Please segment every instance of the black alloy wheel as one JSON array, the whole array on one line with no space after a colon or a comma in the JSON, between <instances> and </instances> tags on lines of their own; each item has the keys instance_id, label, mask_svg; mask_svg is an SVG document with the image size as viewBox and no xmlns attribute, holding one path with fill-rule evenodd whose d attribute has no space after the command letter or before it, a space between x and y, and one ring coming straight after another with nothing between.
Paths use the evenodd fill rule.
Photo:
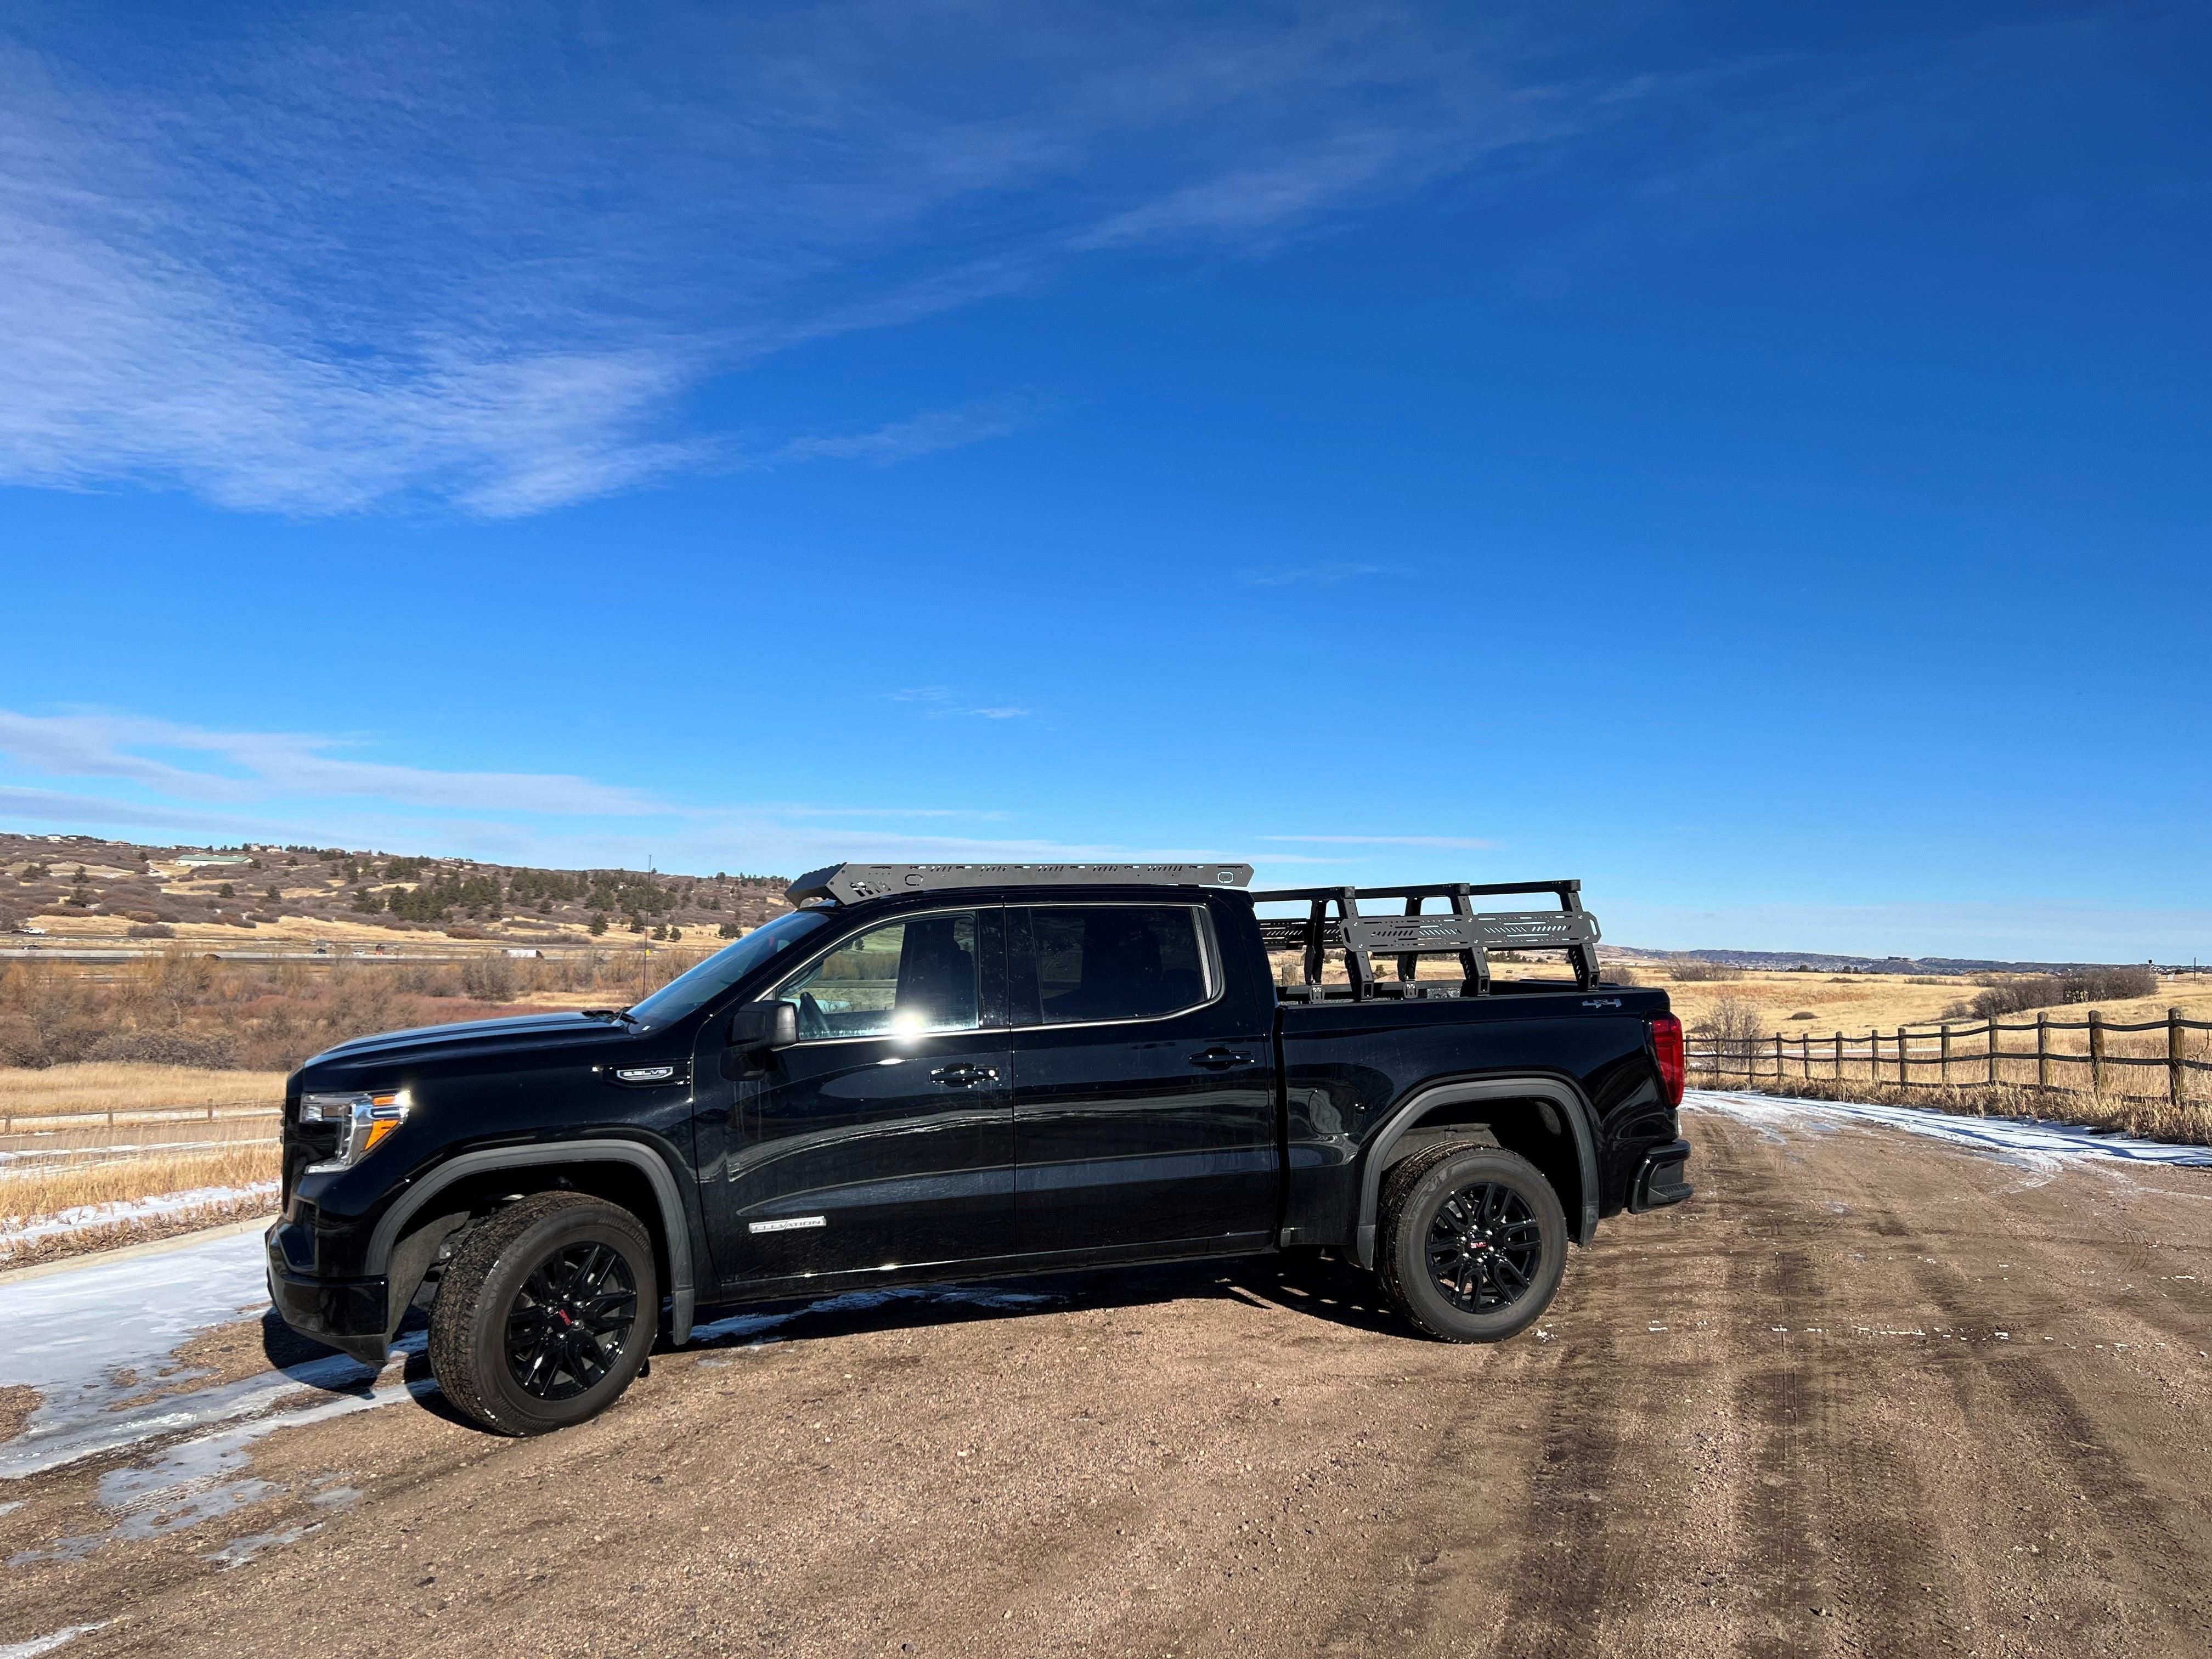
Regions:
<instances>
[{"instance_id":1,"label":"black alloy wheel","mask_svg":"<svg viewBox=\"0 0 2212 1659\"><path fill-rule=\"evenodd\" d=\"M1521 1194L1502 1182L1482 1181L1462 1188L1447 1197L1437 1211L1426 1237L1426 1258L1439 1290L1453 1306L1469 1315L1501 1312L1531 1290L1537 1281L1544 1246L1541 1224Z\"/></svg>"},{"instance_id":2,"label":"black alloy wheel","mask_svg":"<svg viewBox=\"0 0 2212 1659\"><path fill-rule=\"evenodd\" d=\"M533 1398L551 1402L570 1399L600 1382L619 1362L636 1322L636 1279L622 1255L609 1244L586 1240L557 1248L526 1276L507 1315L506 1350L509 1370L519 1388Z\"/></svg>"},{"instance_id":3,"label":"black alloy wheel","mask_svg":"<svg viewBox=\"0 0 2212 1659\"><path fill-rule=\"evenodd\" d=\"M1511 1337L1542 1317L1561 1281L1570 1238L1564 1208L1551 1182L1526 1157L1471 1139L1421 1148L1392 1166L1384 1177L1377 1208L1375 1266L1382 1290L1412 1324L1430 1336L1453 1342L1492 1342Z\"/></svg>"},{"instance_id":4,"label":"black alloy wheel","mask_svg":"<svg viewBox=\"0 0 2212 1659\"><path fill-rule=\"evenodd\" d=\"M428 1354L432 1370L449 1404L485 1427L510 1436L543 1433L582 1422L612 1404L641 1371L660 1328L661 1291L654 1242L638 1216L604 1199L557 1189L526 1196L467 1225L459 1234L430 1311Z\"/></svg>"}]
</instances>

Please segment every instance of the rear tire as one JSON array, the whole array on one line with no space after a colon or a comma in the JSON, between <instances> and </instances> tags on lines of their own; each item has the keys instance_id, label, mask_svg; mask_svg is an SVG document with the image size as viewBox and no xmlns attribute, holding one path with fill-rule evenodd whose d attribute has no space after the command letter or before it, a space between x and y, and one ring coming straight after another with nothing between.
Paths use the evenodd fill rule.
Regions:
<instances>
[{"instance_id":1,"label":"rear tire","mask_svg":"<svg viewBox=\"0 0 2212 1659\"><path fill-rule=\"evenodd\" d=\"M566 1191L528 1196L473 1224L463 1234L440 1287L429 1319L428 1359L441 1389L455 1407L489 1429L514 1437L540 1434L586 1420L605 1408L625 1390L644 1363L659 1328L659 1291L651 1237L634 1214L603 1200Z\"/></svg>"},{"instance_id":2,"label":"rear tire","mask_svg":"<svg viewBox=\"0 0 2212 1659\"><path fill-rule=\"evenodd\" d=\"M1396 1164L1385 1177L1377 1215L1377 1275L1387 1295L1408 1321L1429 1336L1455 1342L1494 1342L1516 1334L1540 1318L1551 1303L1564 1272L1568 1236L1564 1208L1550 1183L1529 1160L1510 1152L1462 1142L1428 1147Z\"/></svg>"}]
</instances>

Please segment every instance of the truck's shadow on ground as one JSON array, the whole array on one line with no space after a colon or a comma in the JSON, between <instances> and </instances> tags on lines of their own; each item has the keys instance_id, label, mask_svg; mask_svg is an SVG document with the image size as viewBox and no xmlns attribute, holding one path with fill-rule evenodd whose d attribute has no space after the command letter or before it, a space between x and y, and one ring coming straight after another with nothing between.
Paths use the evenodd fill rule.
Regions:
<instances>
[{"instance_id":1,"label":"truck's shadow on ground","mask_svg":"<svg viewBox=\"0 0 2212 1659\"><path fill-rule=\"evenodd\" d=\"M1258 1256L1067 1273L950 1283L702 1311L699 1333L687 1348L737 1346L760 1340L816 1340L876 1331L1025 1317L1076 1310L1131 1309L1229 1297L1252 1306L1279 1309L1364 1331L1411 1338L1411 1329L1385 1304L1371 1276L1334 1261Z\"/></svg>"},{"instance_id":2,"label":"truck's shadow on ground","mask_svg":"<svg viewBox=\"0 0 2212 1659\"><path fill-rule=\"evenodd\" d=\"M1395 1340L1420 1340L1383 1302L1373 1277L1338 1261L1313 1257L1259 1256L842 1293L824 1297L702 1310L693 1337L673 1352L702 1352L763 1341L814 1342L884 1331L1032 1317L1079 1310L1133 1310L1228 1298L1260 1309L1279 1310ZM342 1356L286 1327L271 1309L262 1318L263 1349L271 1366L324 1393L364 1394L376 1380L367 1367L336 1364ZM401 1327L404 1382L419 1386L431 1380L426 1355L406 1337L424 1328L419 1310ZM481 1426L452 1408L434 1389L415 1386L419 1407L464 1427Z\"/></svg>"}]
</instances>

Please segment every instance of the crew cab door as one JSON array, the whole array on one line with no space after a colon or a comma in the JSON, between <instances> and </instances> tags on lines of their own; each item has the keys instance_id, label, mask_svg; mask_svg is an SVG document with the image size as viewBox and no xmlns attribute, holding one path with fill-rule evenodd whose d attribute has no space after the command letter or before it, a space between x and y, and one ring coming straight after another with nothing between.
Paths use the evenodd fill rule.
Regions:
<instances>
[{"instance_id":1,"label":"crew cab door","mask_svg":"<svg viewBox=\"0 0 2212 1659\"><path fill-rule=\"evenodd\" d=\"M1206 904L1101 902L1011 908L1006 911L1014 1016L1015 1240L1024 1255L1062 1251L1139 1255L1252 1249L1270 1242L1276 1222L1279 1172L1270 1006L1255 1006L1249 987L1230 987Z\"/></svg>"},{"instance_id":2,"label":"crew cab door","mask_svg":"<svg viewBox=\"0 0 2212 1659\"><path fill-rule=\"evenodd\" d=\"M787 1279L795 1291L823 1277L965 1261L1006 1252L1012 1226L1012 1058L1006 1022L1003 914L995 907L965 907L901 916L853 936L797 969L770 995L799 1009L799 1042L755 1058L760 1074L734 1078L720 1127L701 1116L703 1187L714 1256L726 1291L751 1294Z\"/></svg>"}]
</instances>

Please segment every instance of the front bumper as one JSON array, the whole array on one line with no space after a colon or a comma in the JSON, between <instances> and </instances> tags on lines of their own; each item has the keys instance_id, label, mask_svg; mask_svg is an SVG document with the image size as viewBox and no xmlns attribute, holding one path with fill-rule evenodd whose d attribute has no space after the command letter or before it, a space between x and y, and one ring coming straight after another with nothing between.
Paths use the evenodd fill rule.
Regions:
<instances>
[{"instance_id":1,"label":"front bumper","mask_svg":"<svg viewBox=\"0 0 2212 1659\"><path fill-rule=\"evenodd\" d=\"M1686 1178L1686 1167L1692 1150L1687 1141L1679 1140L1650 1150L1641 1162L1631 1188L1628 1207L1632 1212L1642 1212L1681 1202L1693 1195L1693 1189Z\"/></svg>"},{"instance_id":2,"label":"front bumper","mask_svg":"<svg viewBox=\"0 0 2212 1659\"><path fill-rule=\"evenodd\" d=\"M279 1222L264 1236L270 1298L278 1316L293 1330L380 1368L389 1354L388 1283L384 1277L354 1279L326 1279L294 1272L286 1260L278 1236L284 1224Z\"/></svg>"}]
</instances>

